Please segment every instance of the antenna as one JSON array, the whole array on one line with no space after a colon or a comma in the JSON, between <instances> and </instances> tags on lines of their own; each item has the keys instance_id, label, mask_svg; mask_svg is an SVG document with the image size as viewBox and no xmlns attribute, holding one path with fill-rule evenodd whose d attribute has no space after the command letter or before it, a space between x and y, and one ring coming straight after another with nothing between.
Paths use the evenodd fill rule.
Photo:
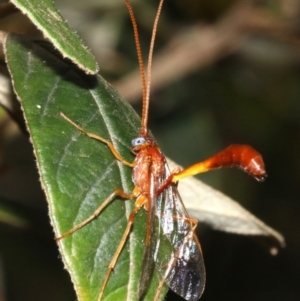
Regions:
<instances>
[{"instance_id":1,"label":"antenna","mask_svg":"<svg viewBox=\"0 0 300 301\"><path fill-rule=\"evenodd\" d=\"M125 0L126 5L128 9L131 20L133 27L135 41L138 59L140 72L141 76L143 93L143 105L141 121L141 125L140 136L148 136L148 118L149 106L150 94L151 80L152 62L154 46L157 29L158 23L164 0L160 0L155 19L153 27L150 45L148 57L147 70L147 77L146 79L144 65L140 43L139 35L138 30L136 19L131 5L129 0Z\"/></svg>"}]
</instances>

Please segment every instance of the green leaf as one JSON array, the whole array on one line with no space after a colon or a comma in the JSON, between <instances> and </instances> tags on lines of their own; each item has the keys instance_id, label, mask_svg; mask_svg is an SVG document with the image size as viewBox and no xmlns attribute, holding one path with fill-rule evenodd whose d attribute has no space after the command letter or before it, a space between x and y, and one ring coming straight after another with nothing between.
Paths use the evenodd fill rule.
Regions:
<instances>
[{"instance_id":1,"label":"green leaf","mask_svg":"<svg viewBox=\"0 0 300 301\"><path fill-rule=\"evenodd\" d=\"M45 37L49 39L62 54L65 57L71 60L88 74L96 74L99 69L94 57L81 40L77 34L67 23L56 8L51 0L12 0L11 2L30 18L30 19L43 33Z\"/></svg>"},{"instance_id":2,"label":"green leaf","mask_svg":"<svg viewBox=\"0 0 300 301\"><path fill-rule=\"evenodd\" d=\"M132 191L131 169L116 161L106 145L90 138L80 132L58 114L62 112L82 127L111 141L123 157L130 162L135 159L130 150L130 141L138 135L140 120L134 111L105 80L98 76L89 76L69 65L48 49L49 45L35 43L21 36L9 34L5 43L6 58L13 81L15 91L22 105L33 145L42 182L49 204L50 217L56 236L61 235L91 215L110 193L119 188L128 193ZM116 200L106 208L100 216L81 229L58 243L64 263L72 278L79 300L96 300L109 263L118 245L127 223L127 218L133 207L133 201ZM137 294L145 234L146 213L143 208L137 214L133 228L106 287L103 300L137 300ZM160 279L155 270L150 287L144 300L152 300Z\"/></svg>"}]
</instances>

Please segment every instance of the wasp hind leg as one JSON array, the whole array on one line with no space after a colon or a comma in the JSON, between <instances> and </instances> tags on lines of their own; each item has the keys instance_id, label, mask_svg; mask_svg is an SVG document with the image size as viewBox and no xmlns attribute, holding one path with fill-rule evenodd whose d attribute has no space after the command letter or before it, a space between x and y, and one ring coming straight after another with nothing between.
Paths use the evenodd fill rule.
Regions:
<instances>
[{"instance_id":1,"label":"wasp hind leg","mask_svg":"<svg viewBox=\"0 0 300 301\"><path fill-rule=\"evenodd\" d=\"M145 204L147 200L146 196L140 195L137 199L135 203L135 205L130 214L128 220L126 228L124 232L121 240L111 260L107 270L106 275L100 290L97 301L101 301L105 289L108 281L112 272L114 269L118 259L123 249L131 230L132 226L134 222L134 219L137 213ZM133 196L133 198L137 196L134 189Z\"/></svg>"}]
</instances>

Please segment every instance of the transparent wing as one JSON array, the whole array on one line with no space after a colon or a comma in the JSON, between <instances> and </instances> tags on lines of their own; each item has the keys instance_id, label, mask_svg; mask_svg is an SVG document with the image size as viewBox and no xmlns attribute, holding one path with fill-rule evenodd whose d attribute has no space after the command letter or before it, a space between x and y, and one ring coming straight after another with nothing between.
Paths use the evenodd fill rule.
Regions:
<instances>
[{"instance_id":1,"label":"transparent wing","mask_svg":"<svg viewBox=\"0 0 300 301\"><path fill-rule=\"evenodd\" d=\"M173 291L181 296L186 300L195 301L200 298L204 289L206 276L203 258L201 248L198 240L194 233L195 225L186 210L175 185L170 185L166 190L157 197L156 208L156 214L158 219L159 227L157 227L157 238L156 251L154 255L155 263L165 282ZM170 174L167 164L166 166L166 178Z\"/></svg>"}]
</instances>

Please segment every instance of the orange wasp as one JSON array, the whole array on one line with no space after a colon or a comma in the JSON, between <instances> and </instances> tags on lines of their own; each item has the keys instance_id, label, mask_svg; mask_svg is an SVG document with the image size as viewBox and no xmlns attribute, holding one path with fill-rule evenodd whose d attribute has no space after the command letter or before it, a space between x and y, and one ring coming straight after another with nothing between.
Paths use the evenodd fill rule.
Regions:
<instances>
[{"instance_id":1,"label":"orange wasp","mask_svg":"<svg viewBox=\"0 0 300 301\"><path fill-rule=\"evenodd\" d=\"M148 117L150 90L152 57L157 26L163 3L163 0L160 1L154 23L148 59L147 74L145 74L136 20L131 6L128 0L125 1L132 21L143 88L143 106L140 135L131 142L131 150L136 156L132 163L123 159L111 142L99 136L88 132L75 123L61 112L61 116L84 134L107 145L117 160L133 169L132 178L135 187L131 193L127 193L119 189L114 190L91 216L67 232L60 236L57 240L64 238L78 230L99 216L104 209L118 196L126 200L135 199L134 207L129 216L127 225L122 238L110 262L98 296L98 301L102 299L107 283L130 233L137 212L143 207L147 212L146 233L139 288L137 295L139 300L143 297L148 288L154 268L158 270L161 275L161 280L154 301L158 300L163 285L167 284L169 288L186 300L193 301L198 300L203 292L206 278L203 258L201 248L198 240L194 233L197 223L195 219L189 217L177 189L177 181L187 177L221 167L237 167L245 171L258 180L263 180L266 175L263 161L261 155L248 145L232 145L207 160L193 165L185 169L170 172L165 158L156 141L148 133ZM160 237L168 242L169 253L167 257L162 251Z\"/></svg>"}]
</instances>

